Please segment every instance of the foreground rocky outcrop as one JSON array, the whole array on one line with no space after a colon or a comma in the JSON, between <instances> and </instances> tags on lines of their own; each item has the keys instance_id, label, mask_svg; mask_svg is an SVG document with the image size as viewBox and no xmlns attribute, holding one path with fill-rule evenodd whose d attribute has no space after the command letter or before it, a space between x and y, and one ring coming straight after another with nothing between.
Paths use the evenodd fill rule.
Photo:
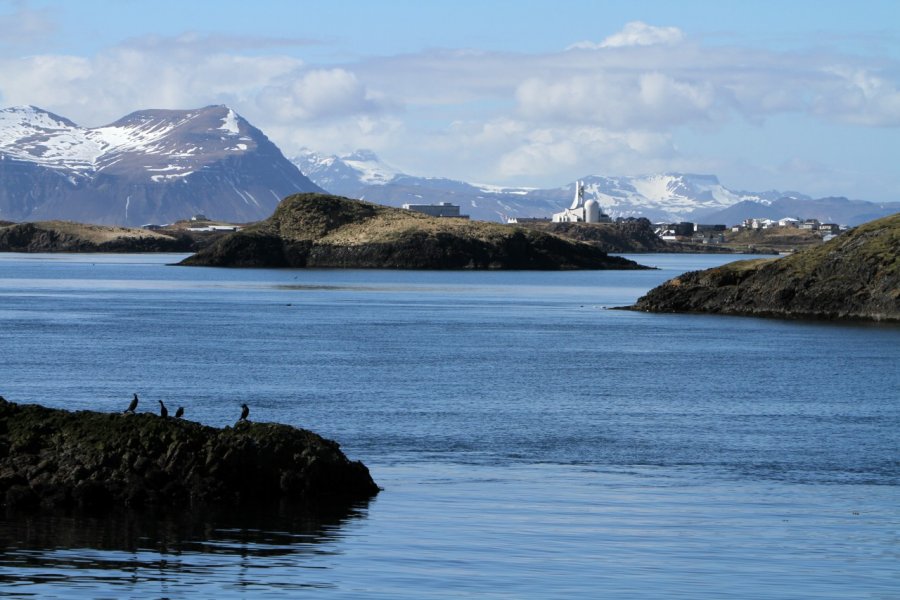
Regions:
<instances>
[{"instance_id":1,"label":"foreground rocky outcrop","mask_svg":"<svg viewBox=\"0 0 900 600\"><path fill-rule=\"evenodd\" d=\"M84 224L66 221L47 221L43 222L13 223L0 224L0 252L115 252L119 253L138 252L189 252L198 248L198 240L191 236L179 233L165 234L141 229Z\"/></svg>"},{"instance_id":2,"label":"foreground rocky outcrop","mask_svg":"<svg viewBox=\"0 0 900 600\"><path fill-rule=\"evenodd\" d=\"M862 225L820 246L807 249L784 258L740 261L709 270L687 273L654 288L629 309L656 312L694 312L785 317L832 319L860 319L882 321L900 321L900 213Z\"/></svg>"},{"instance_id":3,"label":"foreground rocky outcrop","mask_svg":"<svg viewBox=\"0 0 900 600\"><path fill-rule=\"evenodd\" d=\"M270 218L221 239L179 264L191 266L434 269L638 269L645 268L625 258L609 256L599 248L544 233L492 223L450 218L435 218L409 211L330 195L310 193L294 195L284 199Z\"/></svg>"},{"instance_id":4,"label":"foreground rocky outcrop","mask_svg":"<svg viewBox=\"0 0 900 600\"><path fill-rule=\"evenodd\" d=\"M233 427L219 429L188 421L149 414L112 414L89 411L71 412L34 405L19 405L0 398L0 500L8 509L55 508L77 508L91 510L124 507L252 506L283 504L302 506L339 505L365 500L377 494L378 489L364 464L348 460L337 444L311 432L280 424L240 422Z\"/></svg>"}]
</instances>

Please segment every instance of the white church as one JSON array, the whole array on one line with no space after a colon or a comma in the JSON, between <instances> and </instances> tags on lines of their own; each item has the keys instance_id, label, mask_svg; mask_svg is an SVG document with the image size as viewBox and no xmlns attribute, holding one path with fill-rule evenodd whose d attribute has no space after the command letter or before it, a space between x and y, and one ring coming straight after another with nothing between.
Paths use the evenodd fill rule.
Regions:
<instances>
[{"instance_id":1,"label":"white church","mask_svg":"<svg viewBox=\"0 0 900 600\"><path fill-rule=\"evenodd\" d=\"M583 222L590 223L611 222L610 216L602 213L598 202L594 199L584 200L584 186L582 181L577 181L575 189L575 196L571 205L569 208L561 212L553 214L552 222Z\"/></svg>"}]
</instances>

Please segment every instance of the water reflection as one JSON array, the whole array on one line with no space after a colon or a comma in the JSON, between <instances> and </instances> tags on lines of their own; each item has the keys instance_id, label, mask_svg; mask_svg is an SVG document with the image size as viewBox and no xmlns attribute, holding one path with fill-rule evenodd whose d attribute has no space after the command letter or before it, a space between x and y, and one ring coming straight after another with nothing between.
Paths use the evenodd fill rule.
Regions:
<instances>
[{"instance_id":1,"label":"water reflection","mask_svg":"<svg viewBox=\"0 0 900 600\"><path fill-rule=\"evenodd\" d=\"M7 514L0 517L0 597L23 594L49 597L62 592L93 598L98 590L115 586L127 594L159 593L163 596L200 588L219 596L263 582L280 590L314 587L330 587L332 582L322 578L323 560L340 552L338 544L346 527L368 516L368 502L344 509L300 513L286 510L191 512L168 514L149 512L123 512L102 516L75 514Z\"/></svg>"}]
</instances>

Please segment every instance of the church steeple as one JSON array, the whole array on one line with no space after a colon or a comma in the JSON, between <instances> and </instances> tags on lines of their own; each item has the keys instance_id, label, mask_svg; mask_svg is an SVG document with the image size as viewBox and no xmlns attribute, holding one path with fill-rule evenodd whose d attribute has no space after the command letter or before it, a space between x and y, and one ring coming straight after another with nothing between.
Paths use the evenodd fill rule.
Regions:
<instances>
[{"instance_id":1,"label":"church steeple","mask_svg":"<svg viewBox=\"0 0 900 600\"><path fill-rule=\"evenodd\" d=\"M582 181L577 181L575 185L575 195L572 203L569 210L574 210L582 207L584 199L584 187Z\"/></svg>"}]
</instances>

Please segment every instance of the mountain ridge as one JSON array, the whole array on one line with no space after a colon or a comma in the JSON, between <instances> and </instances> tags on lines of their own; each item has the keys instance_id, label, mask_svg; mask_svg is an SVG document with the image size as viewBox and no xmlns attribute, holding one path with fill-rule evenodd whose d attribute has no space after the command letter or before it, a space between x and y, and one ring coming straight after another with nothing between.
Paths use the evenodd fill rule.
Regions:
<instances>
[{"instance_id":1,"label":"mountain ridge","mask_svg":"<svg viewBox=\"0 0 900 600\"><path fill-rule=\"evenodd\" d=\"M33 106L0 108L0 218L18 221L61 219L113 225L134 225L175 221L199 213L230 222L252 222L267 217L284 196L301 191L322 191L295 167L263 133L226 105L216 105L186 110L152 109L135 111L110 124L94 128L84 128L63 117Z\"/></svg>"}]
</instances>

